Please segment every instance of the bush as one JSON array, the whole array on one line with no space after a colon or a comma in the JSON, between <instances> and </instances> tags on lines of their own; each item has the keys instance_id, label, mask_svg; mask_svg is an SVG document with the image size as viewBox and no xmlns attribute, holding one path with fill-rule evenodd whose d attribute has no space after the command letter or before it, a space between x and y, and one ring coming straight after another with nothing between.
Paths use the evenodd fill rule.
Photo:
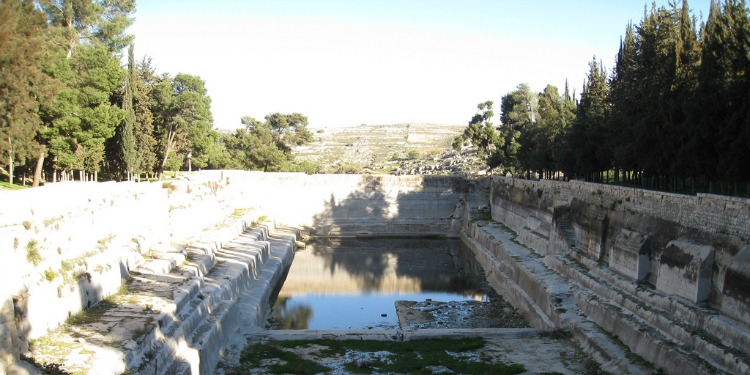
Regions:
<instances>
[{"instance_id":1,"label":"bush","mask_svg":"<svg viewBox=\"0 0 750 375\"><path fill-rule=\"evenodd\" d=\"M418 151L414 150L410 150L407 154L407 158L410 159L418 159L420 155Z\"/></svg>"}]
</instances>

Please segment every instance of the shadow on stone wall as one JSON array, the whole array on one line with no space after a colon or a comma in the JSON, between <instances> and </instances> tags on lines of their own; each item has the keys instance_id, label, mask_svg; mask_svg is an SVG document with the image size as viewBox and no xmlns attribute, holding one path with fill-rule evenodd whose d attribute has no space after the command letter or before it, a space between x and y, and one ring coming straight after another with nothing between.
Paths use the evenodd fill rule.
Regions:
<instances>
[{"instance_id":1,"label":"shadow on stone wall","mask_svg":"<svg viewBox=\"0 0 750 375\"><path fill-rule=\"evenodd\" d=\"M361 279L363 290L376 291L381 289L386 278L385 272L392 268L389 262L398 259L395 270L397 276L404 276L418 280L421 290L453 290L457 292L476 290L468 285L465 277L456 275L455 270L478 270L472 265L467 265L470 260L462 258L460 241L456 239L446 240L451 234L451 224L458 219L466 184L450 177L422 179L419 186L395 193L396 187L385 185L383 176L362 176L357 190L342 199L331 196L323 211L314 216L312 233L314 243L313 250L326 259L326 268L332 273L340 267ZM404 180L394 180L400 184Z\"/></svg>"}]
</instances>

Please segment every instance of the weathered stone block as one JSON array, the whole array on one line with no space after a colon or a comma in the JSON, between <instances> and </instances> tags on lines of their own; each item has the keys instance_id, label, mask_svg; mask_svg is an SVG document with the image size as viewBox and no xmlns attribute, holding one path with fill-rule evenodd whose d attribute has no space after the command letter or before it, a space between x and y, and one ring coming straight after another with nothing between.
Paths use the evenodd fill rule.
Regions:
<instances>
[{"instance_id":1,"label":"weathered stone block","mask_svg":"<svg viewBox=\"0 0 750 375\"><path fill-rule=\"evenodd\" d=\"M640 281L645 279L650 271L650 260L651 242L652 236L650 235L626 229L622 229L619 234L615 237L610 248L609 267L621 274L632 279Z\"/></svg>"},{"instance_id":2,"label":"weathered stone block","mask_svg":"<svg viewBox=\"0 0 750 375\"><path fill-rule=\"evenodd\" d=\"M728 316L741 321L750 325L750 245L745 245L734 257L726 271L724 279L724 283L722 291L723 297L721 305L721 311Z\"/></svg>"},{"instance_id":3,"label":"weathered stone block","mask_svg":"<svg viewBox=\"0 0 750 375\"><path fill-rule=\"evenodd\" d=\"M674 240L669 242L661 255L659 272L656 284L657 289L667 293L683 297L693 302L701 302L707 300L711 291L712 268L714 261L715 251L712 246L701 245L683 240Z\"/></svg>"}]
</instances>

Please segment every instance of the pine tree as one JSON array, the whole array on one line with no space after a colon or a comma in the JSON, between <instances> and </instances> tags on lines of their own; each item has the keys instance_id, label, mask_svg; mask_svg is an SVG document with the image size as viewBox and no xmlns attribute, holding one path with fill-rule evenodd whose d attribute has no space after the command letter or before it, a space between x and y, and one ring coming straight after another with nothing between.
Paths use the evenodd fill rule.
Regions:
<instances>
[{"instance_id":1,"label":"pine tree","mask_svg":"<svg viewBox=\"0 0 750 375\"><path fill-rule=\"evenodd\" d=\"M38 113L39 99L47 94L43 92L49 88L42 73L45 15L39 11L31 1L9 0L0 2L0 158L7 167L9 182L13 183L15 166L27 160L35 159L42 150L35 137L42 126Z\"/></svg>"},{"instance_id":2,"label":"pine tree","mask_svg":"<svg viewBox=\"0 0 750 375\"><path fill-rule=\"evenodd\" d=\"M210 110L211 99L207 94L204 81L196 76L180 73L173 78L165 76L154 87L154 104L153 108L155 132L158 136L161 161L156 172L160 178L166 168L176 169L180 167L183 159L189 155L200 157L205 150L206 140L212 137L212 116Z\"/></svg>"}]
</instances>

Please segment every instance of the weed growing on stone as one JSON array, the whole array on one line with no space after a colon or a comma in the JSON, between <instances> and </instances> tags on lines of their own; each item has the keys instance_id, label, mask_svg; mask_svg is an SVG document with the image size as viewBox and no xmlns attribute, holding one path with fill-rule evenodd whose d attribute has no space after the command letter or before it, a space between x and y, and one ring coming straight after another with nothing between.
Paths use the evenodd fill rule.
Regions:
<instances>
[{"instance_id":1,"label":"weed growing on stone","mask_svg":"<svg viewBox=\"0 0 750 375\"><path fill-rule=\"evenodd\" d=\"M32 239L27 244L26 248L27 252L26 257L27 261L37 267L42 260L41 254L39 252L38 245L39 245L37 241Z\"/></svg>"},{"instance_id":2,"label":"weed growing on stone","mask_svg":"<svg viewBox=\"0 0 750 375\"><path fill-rule=\"evenodd\" d=\"M231 217L236 219L244 216L250 212L251 212L251 209L247 208L235 208L233 212L231 216Z\"/></svg>"},{"instance_id":3,"label":"weed growing on stone","mask_svg":"<svg viewBox=\"0 0 750 375\"><path fill-rule=\"evenodd\" d=\"M485 343L482 338L468 338L464 339L437 339L402 342L389 342L366 340L337 341L333 340L301 340L279 341L253 345L245 349L241 356L241 363L244 368L263 368L271 373L317 373L333 370L294 353L292 349L318 347L310 353L320 359L334 359L344 360L344 371L354 373L402 373L429 374L440 368L446 368L452 373L471 373L518 374L526 371L523 365L517 364L493 363L492 359L472 354L484 347Z\"/></svg>"},{"instance_id":4,"label":"weed growing on stone","mask_svg":"<svg viewBox=\"0 0 750 375\"><path fill-rule=\"evenodd\" d=\"M50 268L44 271L44 273L45 278L48 282L52 282L57 276L58 275L57 272L56 272Z\"/></svg>"},{"instance_id":5,"label":"weed growing on stone","mask_svg":"<svg viewBox=\"0 0 750 375\"><path fill-rule=\"evenodd\" d=\"M117 306L117 305L109 299L105 299L90 308L89 308L69 317L66 321L66 324L71 325L80 325L93 323L98 321L103 316L105 312Z\"/></svg>"},{"instance_id":6,"label":"weed growing on stone","mask_svg":"<svg viewBox=\"0 0 750 375\"><path fill-rule=\"evenodd\" d=\"M110 233L110 234L97 241L97 250L100 252L104 252L107 248L109 243L114 239L114 235Z\"/></svg>"},{"instance_id":7,"label":"weed growing on stone","mask_svg":"<svg viewBox=\"0 0 750 375\"><path fill-rule=\"evenodd\" d=\"M266 367L269 372L277 374L291 373L298 374L314 374L332 370L325 366L320 365L315 362L304 359L293 353L285 350L273 344L258 344L245 349L241 355L240 361L243 366L247 368L256 368Z\"/></svg>"},{"instance_id":8,"label":"weed growing on stone","mask_svg":"<svg viewBox=\"0 0 750 375\"><path fill-rule=\"evenodd\" d=\"M52 225L62 221L64 218L63 214L59 216L51 218L47 218L43 220L43 223L45 227L48 227Z\"/></svg>"}]
</instances>

